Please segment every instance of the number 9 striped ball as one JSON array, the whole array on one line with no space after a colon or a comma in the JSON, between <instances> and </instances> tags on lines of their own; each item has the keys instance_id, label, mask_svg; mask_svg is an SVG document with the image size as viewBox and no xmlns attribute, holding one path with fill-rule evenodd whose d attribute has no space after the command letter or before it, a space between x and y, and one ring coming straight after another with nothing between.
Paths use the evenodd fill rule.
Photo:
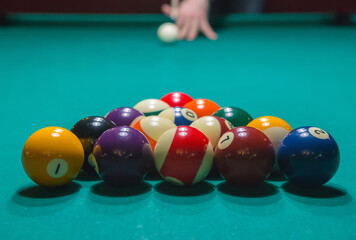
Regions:
<instances>
[{"instance_id":1,"label":"number 9 striped ball","mask_svg":"<svg viewBox=\"0 0 356 240\"><path fill-rule=\"evenodd\" d=\"M201 132L193 127L185 126L179 126L179 127L168 130L160 137L155 148L154 157L156 168L165 180L174 184L183 186L187 186L195 184L203 180L207 175L212 167L213 159L213 148L208 138Z\"/></svg>"},{"instance_id":2,"label":"number 9 striped ball","mask_svg":"<svg viewBox=\"0 0 356 240\"><path fill-rule=\"evenodd\" d=\"M193 122L198 119L198 118L197 114L193 111L189 109L181 107L171 107L173 108L169 108L160 113L158 116L167 118L173 122L176 126L181 126L183 125L188 126Z\"/></svg>"},{"instance_id":3,"label":"number 9 striped ball","mask_svg":"<svg viewBox=\"0 0 356 240\"><path fill-rule=\"evenodd\" d=\"M281 119L277 117L271 116L265 116L258 118L251 121L247 126L255 128L261 131L268 137L272 144L274 148L276 155L283 140L288 133L293 130L291 126L288 123ZM275 172L279 171L279 167L276 159L273 169L274 173Z\"/></svg>"}]
</instances>

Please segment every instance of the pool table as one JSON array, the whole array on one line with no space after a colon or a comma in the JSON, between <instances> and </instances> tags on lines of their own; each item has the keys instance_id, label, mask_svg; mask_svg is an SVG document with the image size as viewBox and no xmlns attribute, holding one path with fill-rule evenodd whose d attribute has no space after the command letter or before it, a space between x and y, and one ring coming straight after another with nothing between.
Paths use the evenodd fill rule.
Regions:
<instances>
[{"instance_id":1,"label":"pool table","mask_svg":"<svg viewBox=\"0 0 356 240\"><path fill-rule=\"evenodd\" d=\"M219 37L215 42L201 36L194 42L183 41L172 44L161 44L156 35L157 26L168 19L160 15L10 15L10 25L0 28L0 99L2 111L0 123L4 128L0 146L2 163L0 206L0 233L3 239L115 239L208 239L249 239L356 239L356 190L355 131L352 120L356 118L355 104L356 72L356 25L340 26L330 25L330 17L323 15L228 15L217 30ZM96 179L81 178L62 188L48 189L37 186L26 176L21 163L21 151L26 140L34 131L47 126L59 126L69 129L79 120L88 116L103 116L112 109L122 106L132 106L145 98L159 98L171 91L182 91L196 98L208 98L223 106L235 106L245 109L255 118L270 115L281 117L294 128L307 125L317 126L329 132L338 143L341 153L341 164L334 178L324 186L316 189L301 189L290 184L281 176L273 176L257 188L234 188L220 180L209 179L191 188L179 188L156 179L150 179L132 188L116 190Z\"/></svg>"}]
</instances>

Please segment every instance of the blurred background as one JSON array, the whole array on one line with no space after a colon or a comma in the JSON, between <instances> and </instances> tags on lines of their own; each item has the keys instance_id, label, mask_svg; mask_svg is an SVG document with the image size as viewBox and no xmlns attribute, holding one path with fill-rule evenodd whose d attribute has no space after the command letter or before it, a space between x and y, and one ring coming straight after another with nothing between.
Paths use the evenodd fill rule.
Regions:
<instances>
[{"instance_id":1,"label":"blurred background","mask_svg":"<svg viewBox=\"0 0 356 240\"><path fill-rule=\"evenodd\" d=\"M0 14L2 23L6 23L6 17L16 13L95 13L100 14L104 13L117 14L154 14L161 13L161 5L170 2L167 0L105 0L101 1L93 0L63 0L59 1L55 0L33 0L29 1L25 0L0 0ZM315 0L311 1L305 0L219 0L213 0L211 4L211 9L213 16L221 14L242 12L253 13L261 12L266 13L327 13L333 15L337 23L346 24L350 23L351 16L356 10L356 1L352 0Z\"/></svg>"}]
</instances>

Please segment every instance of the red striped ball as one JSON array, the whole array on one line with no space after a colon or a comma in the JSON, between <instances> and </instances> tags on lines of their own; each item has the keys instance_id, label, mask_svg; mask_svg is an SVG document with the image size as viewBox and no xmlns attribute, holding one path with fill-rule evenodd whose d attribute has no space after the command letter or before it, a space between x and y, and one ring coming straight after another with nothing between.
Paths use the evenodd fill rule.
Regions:
<instances>
[{"instance_id":1,"label":"red striped ball","mask_svg":"<svg viewBox=\"0 0 356 240\"><path fill-rule=\"evenodd\" d=\"M183 126L179 126L179 127L168 130L160 137L156 145L154 154L155 164L158 171L165 180L174 184L183 186L192 185L201 181L206 177L212 167L213 159L213 148L208 138L201 132L193 127Z\"/></svg>"}]
</instances>

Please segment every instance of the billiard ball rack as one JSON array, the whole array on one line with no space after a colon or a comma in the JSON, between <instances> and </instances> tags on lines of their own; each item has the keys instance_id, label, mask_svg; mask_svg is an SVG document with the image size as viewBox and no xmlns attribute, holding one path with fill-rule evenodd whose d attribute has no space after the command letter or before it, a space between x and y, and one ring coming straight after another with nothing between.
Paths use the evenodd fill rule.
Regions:
<instances>
[{"instance_id":1,"label":"billiard ball rack","mask_svg":"<svg viewBox=\"0 0 356 240\"><path fill-rule=\"evenodd\" d=\"M254 119L243 109L235 107L222 107L209 99L194 99L184 93L172 92L159 99L146 99L136 104L133 108L123 107L112 110L104 117L88 117L81 120L74 125L71 131L58 127L49 127L41 129L30 136L23 149L22 162L26 173L37 184L50 187L62 186L72 181L81 171L90 174L97 174L107 183L114 186L122 187L135 185L144 180L147 174L157 177L161 176L167 182L183 186L190 186L202 181L206 178L211 169L215 169L228 183L240 187L255 187L264 182L270 174L281 171L291 183L304 187L319 187L329 181L334 175L339 167L340 155L336 142L329 133L317 127L309 126L292 129L288 123L277 117L265 116Z\"/></svg>"}]
</instances>

